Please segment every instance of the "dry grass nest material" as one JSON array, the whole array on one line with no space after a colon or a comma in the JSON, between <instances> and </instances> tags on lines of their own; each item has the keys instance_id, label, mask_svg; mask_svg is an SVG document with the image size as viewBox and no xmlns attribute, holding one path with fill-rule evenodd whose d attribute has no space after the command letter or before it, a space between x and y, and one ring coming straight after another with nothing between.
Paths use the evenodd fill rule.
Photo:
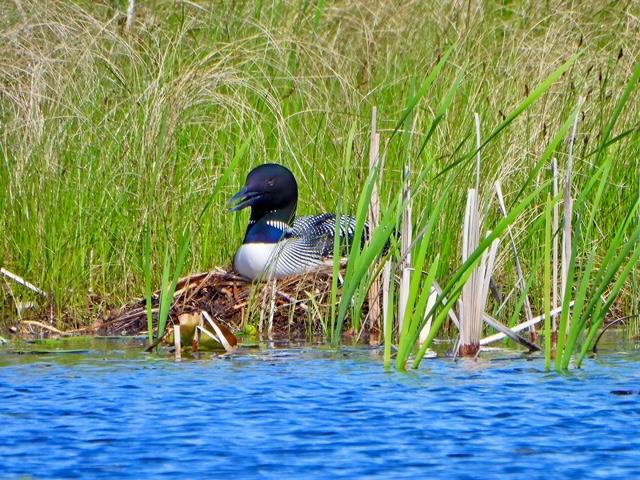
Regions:
<instances>
[{"instance_id":1,"label":"dry grass nest material","mask_svg":"<svg viewBox=\"0 0 640 480\"><path fill-rule=\"evenodd\" d=\"M322 324L329 317L331 292L331 269L327 268L303 275L262 282L251 282L233 272L218 268L209 272L194 274L181 279L177 285L168 325L177 324L179 315L205 311L215 320L223 323L233 332L240 332L249 324L256 325L259 333L274 338L301 339L325 335ZM147 321L146 300L142 299L109 314L99 327L97 333L105 335L126 335L147 333ZM154 326L156 329L160 295L157 291L153 296ZM345 332L349 333L351 329L348 318L345 323ZM369 337L370 331L363 331L355 333ZM363 319L367 308L366 304Z\"/></svg>"}]
</instances>

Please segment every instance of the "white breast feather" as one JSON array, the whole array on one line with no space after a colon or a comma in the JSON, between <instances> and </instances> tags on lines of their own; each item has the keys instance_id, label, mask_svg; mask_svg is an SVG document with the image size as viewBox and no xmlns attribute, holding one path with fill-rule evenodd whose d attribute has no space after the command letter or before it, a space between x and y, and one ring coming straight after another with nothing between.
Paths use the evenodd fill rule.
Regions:
<instances>
[{"instance_id":1,"label":"white breast feather","mask_svg":"<svg viewBox=\"0 0 640 480\"><path fill-rule=\"evenodd\" d=\"M323 263L311 253L305 251L303 243L297 238L275 244L269 243L251 243L242 245L237 252L234 261L234 269L243 276L252 280L257 279L280 278L303 273L313 270Z\"/></svg>"},{"instance_id":2,"label":"white breast feather","mask_svg":"<svg viewBox=\"0 0 640 480\"><path fill-rule=\"evenodd\" d=\"M255 279L261 276L267 269L270 265L270 261L278 247L277 244L269 243L249 243L241 246L235 255L234 264L234 269L243 276L251 279Z\"/></svg>"}]
</instances>

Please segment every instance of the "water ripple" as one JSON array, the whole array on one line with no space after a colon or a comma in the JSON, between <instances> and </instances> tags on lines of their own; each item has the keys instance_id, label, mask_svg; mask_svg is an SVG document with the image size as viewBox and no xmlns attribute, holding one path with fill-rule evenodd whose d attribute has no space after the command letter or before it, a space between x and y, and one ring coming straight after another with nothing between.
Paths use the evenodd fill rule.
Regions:
<instances>
[{"instance_id":1,"label":"water ripple","mask_svg":"<svg viewBox=\"0 0 640 480\"><path fill-rule=\"evenodd\" d=\"M479 362L431 360L418 373L390 374L383 371L379 357L368 351L349 350L339 353L321 350L292 349L263 351L221 360L213 356L180 363L149 357L122 358L112 355L75 355L70 364L45 355L34 360L3 358L0 370L0 459L4 478L194 478L226 475L244 478L344 478L478 478L548 478L552 473L554 478L632 478L640 475L640 439L636 433L640 412L639 355L613 356L590 362L584 370L567 376L545 375L541 359L499 358Z\"/></svg>"}]
</instances>

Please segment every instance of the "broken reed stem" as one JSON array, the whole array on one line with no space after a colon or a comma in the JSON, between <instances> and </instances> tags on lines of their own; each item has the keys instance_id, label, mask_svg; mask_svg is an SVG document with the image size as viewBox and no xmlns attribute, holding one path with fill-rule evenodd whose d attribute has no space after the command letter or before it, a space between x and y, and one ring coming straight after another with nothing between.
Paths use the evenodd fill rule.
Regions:
<instances>
[{"instance_id":1,"label":"broken reed stem","mask_svg":"<svg viewBox=\"0 0 640 480\"><path fill-rule=\"evenodd\" d=\"M483 288L484 270L486 255L483 255L478 266L474 270L464 287L459 302L460 309L459 338L459 344L456 353L465 356L474 356L479 350L480 333L482 328L482 315L484 308L480 311L480 299ZM478 246L480 241L480 227L479 196L481 155L480 151L481 145L481 128L479 115L474 113L476 136L476 187L468 191L463 230L462 260L463 264Z\"/></svg>"},{"instance_id":2,"label":"broken reed stem","mask_svg":"<svg viewBox=\"0 0 640 480\"><path fill-rule=\"evenodd\" d=\"M529 328L532 324L536 324L541 322L545 320L545 314L534 317L531 321L526 321L520 324L510 328L510 331L516 333ZM498 341L502 340L507 336L503 333L497 333L481 339L480 345L486 345ZM559 307L551 310L550 314L552 319L558 316L562 313L562 307ZM573 301L569 303L569 307L573 307L574 303Z\"/></svg>"},{"instance_id":3,"label":"broken reed stem","mask_svg":"<svg viewBox=\"0 0 640 480\"><path fill-rule=\"evenodd\" d=\"M507 226L507 230L514 256L518 277L518 284L520 289L523 293L527 291L526 281L524 276L517 249L514 236L512 232L511 226ZM508 214L502 191L500 182L496 181L494 185L499 204L499 206L504 217L508 217ZM525 313L528 321L532 319L533 316L528 294L526 294L524 299L525 309ZM535 328L533 324L529 331L533 336L535 333Z\"/></svg>"},{"instance_id":4,"label":"broken reed stem","mask_svg":"<svg viewBox=\"0 0 640 480\"><path fill-rule=\"evenodd\" d=\"M389 323L393 321L389 317L390 311L389 307L390 299L390 288L392 279L391 276L391 262L387 261L384 266L382 277L382 304L383 326L383 332L385 336L385 345L390 344L393 339L391 338L387 338L387 332L391 332L391 337L392 335L393 329L388 329Z\"/></svg>"},{"instance_id":5,"label":"broken reed stem","mask_svg":"<svg viewBox=\"0 0 640 480\"><path fill-rule=\"evenodd\" d=\"M499 243L499 239L495 239L492 243L490 249L482 254L479 264L475 268L463 289L460 304L460 341L459 354L463 356L474 356L480 348L480 338L482 330L483 317L489 290L489 286ZM478 247L480 243L481 216L479 210L479 195L475 189L470 189L468 193L464 224L463 239L463 254L462 258L463 264Z\"/></svg>"},{"instance_id":6,"label":"broken reed stem","mask_svg":"<svg viewBox=\"0 0 640 480\"><path fill-rule=\"evenodd\" d=\"M402 263L398 297L398 331L402 333L405 317L406 309L410 292L411 269L412 263L411 259L412 231L412 204L411 195L410 166L406 165L404 171L404 184L403 197L406 207L403 212L402 221L401 241L403 262Z\"/></svg>"},{"instance_id":7,"label":"broken reed stem","mask_svg":"<svg viewBox=\"0 0 640 480\"><path fill-rule=\"evenodd\" d=\"M275 278L271 281L270 288L270 295L271 293L270 303L268 323L267 330L268 338L272 340L273 332L273 322L275 313L276 291L277 293L276 284L276 280Z\"/></svg>"},{"instance_id":8,"label":"broken reed stem","mask_svg":"<svg viewBox=\"0 0 640 480\"><path fill-rule=\"evenodd\" d=\"M202 316L200 317L199 323L196 329L195 328L192 344L192 351L196 353L199 349L200 341L201 330L202 331L204 323Z\"/></svg>"},{"instance_id":9,"label":"broken reed stem","mask_svg":"<svg viewBox=\"0 0 640 480\"><path fill-rule=\"evenodd\" d=\"M21 285L43 296L47 296L47 293L37 287L31 283L27 281L21 277L9 271L4 268L0 268L0 273L8 278Z\"/></svg>"},{"instance_id":10,"label":"broken reed stem","mask_svg":"<svg viewBox=\"0 0 640 480\"><path fill-rule=\"evenodd\" d=\"M382 283L379 277L374 279L369 290L368 295L369 310L368 314L369 322L369 331L373 331L376 325L379 331L381 314L380 307L380 291ZM371 126L371 138L369 162L369 166L370 170L374 170L378 166L379 158L379 150L380 136L377 132L377 108L373 107L372 111ZM378 182L375 182L373 186L368 218L370 236L377 227L380 221L380 199L379 195ZM380 168L380 175L382 170Z\"/></svg>"},{"instance_id":11,"label":"broken reed stem","mask_svg":"<svg viewBox=\"0 0 640 480\"><path fill-rule=\"evenodd\" d=\"M174 340L175 354L175 358L176 362L181 360L181 327L179 323L176 325L174 325Z\"/></svg>"},{"instance_id":12,"label":"broken reed stem","mask_svg":"<svg viewBox=\"0 0 640 480\"><path fill-rule=\"evenodd\" d=\"M476 334L479 329L477 324L481 317L477 313L477 304L479 293L479 276L485 260L483 255L479 265L474 270L463 289L460 304L460 354L466 356L475 354L479 347L480 336ZM463 264L479 244L479 213L477 205L477 190L471 188L468 193L464 220L462 258Z\"/></svg>"},{"instance_id":13,"label":"broken reed stem","mask_svg":"<svg viewBox=\"0 0 640 480\"><path fill-rule=\"evenodd\" d=\"M135 0L129 0L128 3L126 18L126 29L129 33L131 31L135 20Z\"/></svg>"},{"instance_id":14,"label":"broken reed stem","mask_svg":"<svg viewBox=\"0 0 640 480\"><path fill-rule=\"evenodd\" d=\"M552 229L552 198L548 193L545 211L545 232L544 255L544 276L543 280L544 296L544 306L545 320L544 324L545 360L545 371L550 371L551 365L551 351L552 347L551 330L551 274L551 253L552 247L551 243Z\"/></svg>"},{"instance_id":15,"label":"broken reed stem","mask_svg":"<svg viewBox=\"0 0 640 480\"><path fill-rule=\"evenodd\" d=\"M438 293L435 287L436 286L432 286L429 298L428 297L427 305L425 311L425 315L429 317L427 319L425 316L426 322L419 335L419 346L422 346L427 339L430 331L433 319L433 314L429 315L429 312L431 312L437 301ZM449 312L453 312L452 308Z\"/></svg>"},{"instance_id":16,"label":"broken reed stem","mask_svg":"<svg viewBox=\"0 0 640 480\"><path fill-rule=\"evenodd\" d=\"M571 194L572 187L573 167L574 146L577 134L581 106L584 100L581 96L578 102L578 107L574 121L571 135L569 141L569 152L565 182L564 189L563 249L562 252L562 283L561 281L562 299L566 298L569 272L572 255L572 230L573 200ZM566 331L570 331L571 319L570 315L567 320Z\"/></svg>"}]
</instances>

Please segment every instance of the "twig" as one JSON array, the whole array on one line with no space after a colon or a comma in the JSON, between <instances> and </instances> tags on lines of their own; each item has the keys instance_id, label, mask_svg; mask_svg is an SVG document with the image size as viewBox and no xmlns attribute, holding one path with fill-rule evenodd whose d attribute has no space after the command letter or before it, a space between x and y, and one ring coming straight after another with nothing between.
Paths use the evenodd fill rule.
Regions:
<instances>
[{"instance_id":1,"label":"twig","mask_svg":"<svg viewBox=\"0 0 640 480\"><path fill-rule=\"evenodd\" d=\"M273 322L275 313L275 309L276 305L275 306L276 296L276 279L274 278L271 283L271 289L270 287L271 292L269 308L269 313L268 326L267 330L268 338L271 339L273 331Z\"/></svg>"},{"instance_id":2,"label":"twig","mask_svg":"<svg viewBox=\"0 0 640 480\"><path fill-rule=\"evenodd\" d=\"M628 320L632 318L636 318L640 316L640 315L630 315L628 316L622 317L614 320L607 324L602 330L596 339L594 343L592 351L594 354L597 353L597 347L598 343L605 332L612 326L618 323L624 323Z\"/></svg>"},{"instance_id":3,"label":"twig","mask_svg":"<svg viewBox=\"0 0 640 480\"><path fill-rule=\"evenodd\" d=\"M20 323L32 326L36 326L43 329L47 330L59 335L64 336L70 336L71 334L67 332L62 331L52 326L43 323L38 321L30 320L25 320Z\"/></svg>"}]
</instances>

